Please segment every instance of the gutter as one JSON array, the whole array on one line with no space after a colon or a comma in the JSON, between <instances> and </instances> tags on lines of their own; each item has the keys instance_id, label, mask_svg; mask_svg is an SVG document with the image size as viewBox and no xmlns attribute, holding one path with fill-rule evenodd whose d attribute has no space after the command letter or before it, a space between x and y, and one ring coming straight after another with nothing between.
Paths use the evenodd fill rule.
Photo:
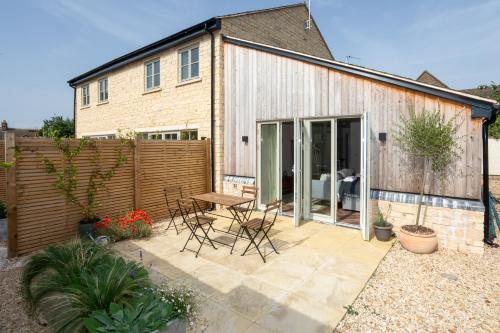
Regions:
<instances>
[{"instance_id":1,"label":"gutter","mask_svg":"<svg viewBox=\"0 0 500 333\"><path fill-rule=\"evenodd\" d=\"M489 238L490 230L490 207L489 192L490 194L489 185L489 163L488 140L488 132L489 126L495 122L500 111L500 104L496 103L498 104L493 105L491 111L490 115L484 120L482 128L483 152L483 187L482 198L485 210L483 232L484 230L483 238L483 242L488 245L495 247L498 247L493 241L494 240Z\"/></svg>"}]
</instances>

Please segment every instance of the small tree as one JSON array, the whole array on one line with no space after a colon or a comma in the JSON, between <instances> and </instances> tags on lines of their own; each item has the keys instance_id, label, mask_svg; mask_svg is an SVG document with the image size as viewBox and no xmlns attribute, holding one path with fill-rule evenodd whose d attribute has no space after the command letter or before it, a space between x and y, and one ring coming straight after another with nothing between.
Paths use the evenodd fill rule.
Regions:
<instances>
[{"instance_id":1,"label":"small tree","mask_svg":"<svg viewBox=\"0 0 500 333\"><path fill-rule=\"evenodd\" d=\"M489 98L493 99L500 103L500 85L495 84L495 82L490 83L492 84L486 85L481 85L477 88L482 89L486 89L491 90L488 97ZM500 139L500 117L497 117L496 121L490 126L489 131L489 137L496 139Z\"/></svg>"},{"instance_id":2,"label":"small tree","mask_svg":"<svg viewBox=\"0 0 500 333\"><path fill-rule=\"evenodd\" d=\"M44 137L48 137L55 138L53 137L66 138L71 138L75 136L74 127L74 120L69 118L64 118L61 116L54 116L49 119L44 120L42 128L39 131L39 135Z\"/></svg>"},{"instance_id":3,"label":"small tree","mask_svg":"<svg viewBox=\"0 0 500 333\"><path fill-rule=\"evenodd\" d=\"M425 185L427 176L431 171L440 178L444 178L448 168L459 156L463 150L459 143L456 135L459 126L455 121L457 116L453 117L449 120L445 120L439 110L433 111L424 111L419 114L415 112L410 112L409 116L402 115L398 126L394 134L395 140L403 152L414 158L422 170L422 177L420 187L420 194L416 219L417 231L419 228L419 221Z\"/></svg>"}]
</instances>

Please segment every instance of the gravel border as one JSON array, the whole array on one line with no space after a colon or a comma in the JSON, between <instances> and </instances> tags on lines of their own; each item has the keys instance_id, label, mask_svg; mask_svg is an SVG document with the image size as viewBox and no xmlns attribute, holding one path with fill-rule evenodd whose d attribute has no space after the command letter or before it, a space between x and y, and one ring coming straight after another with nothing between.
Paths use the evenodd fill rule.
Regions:
<instances>
[{"instance_id":1,"label":"gravel border","mask_svg":"<svg viewBox=\"0 0 500 333\"><path fill-rule=\"evenodd\" d=\"M335 332L380 332L385 331L398 332L498 332L500 325L500 249L486 248L483 256L446 250L440 250L430 255L417 255L405 250L396 242L379 266L365 287L337 327Z\"/></svg>"}]
</instances>

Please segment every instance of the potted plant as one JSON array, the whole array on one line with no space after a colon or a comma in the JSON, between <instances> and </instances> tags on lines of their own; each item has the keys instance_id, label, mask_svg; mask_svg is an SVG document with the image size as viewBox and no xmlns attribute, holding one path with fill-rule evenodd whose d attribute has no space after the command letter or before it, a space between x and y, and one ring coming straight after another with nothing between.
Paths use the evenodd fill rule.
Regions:
<instances>
[{"instance_id":1,"label":"potted plant","mask_svg":"<svg viewBox=\"0 0 500 333\"><path fill-rule=\"evenodd\" d=\"M390 210L390 206L389 209L385 217L380 210L377 212L377 216L375 221L374 224L374 230L377 240L382 241L387 241L391 239L392 233L393 225L387 221L386 217L388 216Z\"/></svg>"},{"instance_id":2,"label":"potted plant","mask_svg":"<svg viewBox=\"0 0 500 333\"><path fill-rule=\"evenodd\" d=\"M402 115L401 120L394 134L395 140L403 152L407 154L412 162L412 170L420 170L421 177L419 198L415 224L400 226L399 240L403 247L414 253L432 253L437 249L438 241L434 230L420 224L420 218L425 186L429 175L443 180L448 169L459 156L459 152L464 151L459 144L456 135L459 126L456 122L459 113L450 119L446 120L439 109L434 111L410 112L409 117Z\"/></svg>"}]
</instances>

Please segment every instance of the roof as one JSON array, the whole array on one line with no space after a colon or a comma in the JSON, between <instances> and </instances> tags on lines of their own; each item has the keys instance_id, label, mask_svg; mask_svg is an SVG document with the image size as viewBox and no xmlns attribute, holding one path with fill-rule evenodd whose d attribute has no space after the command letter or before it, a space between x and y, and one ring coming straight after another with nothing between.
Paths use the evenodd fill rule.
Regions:
<instances>
[{"instance_id":1,"label":"roof","mask_svg":"<svg viewBox=\"0 0 500 333\"><path fill-rule=\"evenodd\" d=\"M268 45L257 43L228 36L224 36L224 40L233 44L248 47L298 60L315 64L356 75L381 81L391 84L421 92L439 97L450 99L465 104L472 106L472 117L489 117L492 111L492 107L498 103L494 100L477 96L448 88L441 87L417 81L406 77L400 76L385 72L334 60L325 59Z\"/></svg>"},{"instance_id":2,"label":"roof","mask_svg":"<svg viewBox=\"0 0 500 333\"><path fill-rule=\"evenodd\" d=\"M434 75L427 70L424 70L416 80L417 81L432 85L433 85L444 88L450 88L440 80Z\"/></svg>"},{"instance_id":3,"label":"roof","mask_svg":"<svg viewBox=\"0 0 500 333\"><path fill-rule=\"evenodd\" d=\"M500 94L500 85L495 87L495 89L491 86L481 86L477 88L467 89L460 90L463 92L481 97L488 98L490 98L491 100L493 92L496 91Z\"/></svg>"},{"instance_id":4,"label":"roof","mask_svg":"<svg viewBox=\"0 0 500 333\"><path fill-rule=\"evenodd\" d=\"M303 2L289 5L269 8L230 14L220 16L216 16L197 24L150 44L114 59L73 78L67 81L69 85L73 87L86 80L100 76L112 70L137 60L147 57L156 53L192 39L196 38L208 32L207 30L213 31L221 28L220 20L226 18L234 17L253 14L301 6L306 6Z\"/></svg>"},{"instance_id":5,"label":"roof","mask_svg":"<svg viewBox=\"0 0 500 333\"><path fill-rule=\"evenodd\" d=\"M114 59L89 71L75 77L69 80L68 83L70 86L74 86L83 81L103 74L111 70L125 65L129 63L156 53L162 50L169 48L207 33L207 30L213 31L214 30L220 29L220 20L216 18L212 18L192 26L167 37L136 50Z\"/></svg>"}]
</instances>

